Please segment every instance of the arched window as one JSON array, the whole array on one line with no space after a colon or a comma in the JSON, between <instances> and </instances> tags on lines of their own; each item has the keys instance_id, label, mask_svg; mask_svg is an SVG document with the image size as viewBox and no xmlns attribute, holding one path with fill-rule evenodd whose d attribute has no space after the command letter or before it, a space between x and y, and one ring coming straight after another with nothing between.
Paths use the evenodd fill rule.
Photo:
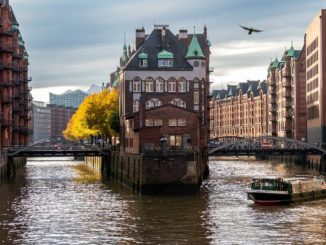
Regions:
<instances>
[{"instance_id":1,"label":"arched window","mask_svg":"<svg viewBox=\"0 0 326 245\"><path fill-rule=\"evenodd\" d=\"M154 92L154 82L152 78L147 78L145 82L145 91L148 92Z\"/></svg>"},{"instance_id":2,"label":"arched window","mask_svg":"<svg viewBox=\"0 0 326 245\"><path fill-rule=\"evenodd\" d=\"M162 105L162 101L158 99L154 98L151 99L147 101L146 100L145 107L147 109L148 109L160 106Z\"/></svg>"},{"instance_id":3,"label":"arched window","mask_svg":"<svg viewBox=\"0 0 326 245\"><path fill-rule=\"evenodd\" d=\"M174 100L170 101L170 103L179 107L186 108L186 102L182 100L177 98L178 99L172 99Z\"/></svg>"},{"instance_id":4,"label":"arched window","mask_svg":"<svg viewBox=\"0 0 326 245\"><path fill-rule=\"evenodd\" d=\"M156 92L164 92L164 80L161 78L157 78L156 81Z\"/></svg>"},{"instance_id":5,"label":"arched window","mask_svg":"<svg viewBox=\"0 0 326 245\"><path fill-rule=\"evenodd\" d=\"M133 103L133 112L138 112L139 110L139 100L134 100Z\"/></svg>"},{"instance_id":6,"label":"arched window","mask_svg":"<svg viewBox=\"0 0 326 245\"><path fill-rule=\"evenodd\" d=\"M138 78L134 78L133 83L133 91L136 92L141 92L141 79L137 77Z\"/></svg>"},{"instance_id":7,"label":"arched window","mask_svg":"<svg viewBox=\"0 0 326 245\"><path fill-rule=\"evenodd\" d=\"M184 78L180 78L178 82L178 92L182 92L182 93L186 92L187 88L187 80Z\"/></svg>"},{"instance_id":8,"label":"arched window","mask_svg":"<svg viewBox=\"0 0 326 245\"><path fill-rule=\"evenodd\" d=\"M170 78L168 82L168 92L176 92L176 79L174 78Z\"/></svg>"},{"instance_id":9,"label":"arched window","mask_svg":"<svg viewBox=\"0 0 326 245\"><path fill-rule=\"evenodd\" d=\"M154 102L152 100L148 100L147 102L146 100L145 107L147 109L149 109L154 107Z\"/></svg>"}]
</instances>

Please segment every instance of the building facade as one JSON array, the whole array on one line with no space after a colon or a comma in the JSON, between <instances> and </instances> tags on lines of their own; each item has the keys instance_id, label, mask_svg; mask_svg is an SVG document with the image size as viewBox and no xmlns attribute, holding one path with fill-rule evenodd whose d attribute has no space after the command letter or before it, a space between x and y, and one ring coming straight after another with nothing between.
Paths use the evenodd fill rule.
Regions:
<instances>
[{"instance_id":1,"label":"building facade","mask_svg":"<svg viewBox=\"0 0 326 245\"><path fill-rule=\"evenodd\" d=\"M67 124L73 115L76 111L76 108L72 107L68 107L57 105L52 104L48 104L47 107L50 111L51 119L51 140L56 141L60 141L64 139L63 135L63 131L67 128Z\"/></svg>"},{"instance_id":2,"label":"building facade","mask_svg":"<svg viewBox=\"0 0 326 245\"><path fill-rule=\"evenodd\" d=\"M314 144L317 146L326 146L326 95L325 97L326 91L325 87L326 81L326 48L326 11L324 8L316 15L307 28L305 34L306 70L306 84L307 92L306 96L307 106L307 137L308 143Z\"/></svg>"},{"instance_id":3,"label":"building facade","mask_svg":"<svg viewBox=\"0 0 326 245\"><path fill-rule=\"evenodd\" d=\"M47 107L46 108L46 103L37 101L33 101L33 110L32 108L33 114L32 120L33 130L34 133L30 143L34 143L37 142L41 140L46 140L44 139L50 140L51 138L51 109Z\"/></svg>"},{"instance_id":4,"label":"building facade","mask_svg":"<svg viewBox=\"0 0 326 245\"><path fill-rule=\"evenodd\" d=\"M1 149L13 146L23 146L28 144L29 129L30 113L31 109L30 104L30 89L27 83L31 80L28 76L28 56L21 33L19 29L19 25L8 0L2 0L0 3L0 45L1 65L0 74L0 100L1 106L0 110L1 114Z\"/></svg>"},{"instance_id":5,"label":"building facade","mask_svg":"<svg viewBox=\"0 0 326 245\"><path fill-rule=\"evenodd\" d=\"M227 89L215 90L212 93L212 98L210 101L210 138L212 139L224 137L258 137L267 133L268 120L266 112L267 110L267 86L266 81L247 81L247 82L234 85L228 85Z\"/></svg>"},{"instance_id":6,"label":"building facade","mask_svg":"<svg viewBox=\"0 0 326 245\"><path fill-rule=\"evenodd\" d=\"M305 53L300 50L295 50L292 45L290 49L285 51L280 61L277 58L269 65L267 78L268 92L268 134L272 136L291 138L306 141L306 103L304 99L299 100L300 96L305 97L305 72L304 67L305 57Z\"/></svg>"},{"instance_id":7,"label":"building facade","mask_svg":"<svg viewBox=\"0 0 326 245\"><path fill-rule=\"evenodd\" d=\"M117 179L142 193L178 193L197 192L203 180L208 175L208 164L207 147L209 135L209 110L208 106L209 86L209 70L210 44L207 38L207 27L202 34L188 34L187 30L180 30L178 35L173 34L168 25L155 25L153 30L150 34L146 34L144 28L137 29L135 42L136 50L127 55L126 46L124 48L124 54L120 60L122 65L112 77L115 81L112 87L119 88L120 142L119 158L114 157L111 172ZM140 173L140 180L135 180L136 173Z\"/></svg>"},{"instance_id":8,"label":"building facade","mask_svg":"<svg viewBox=\"0 0 326 245\"><path fill-rule=\"evenodd\" d=\"M206 29L203 34L188 34L186 30L180 30L179 34L175 35L165 26L156 26L150 35L146 35L144 29L136 29L136 51L120 72L120 111L122 132L121 143L122 150L128 153L140 153L147 149L161 148L162 140L167 140L167 147L178 149L195 147L204 151L208 141L208 121L209 68L209 48Z\"/></svg>"}]
</instances>

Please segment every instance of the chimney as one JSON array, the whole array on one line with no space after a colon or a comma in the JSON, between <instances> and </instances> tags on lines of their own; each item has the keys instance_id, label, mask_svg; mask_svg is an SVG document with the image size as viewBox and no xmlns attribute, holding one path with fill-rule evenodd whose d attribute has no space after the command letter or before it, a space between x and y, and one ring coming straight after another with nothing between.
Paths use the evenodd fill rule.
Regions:
<instances>
[{"instance_id":1,"label":"chimney","mask_svg":"<svg viewBox=\"0 0 326 245\"><path fill-rule=\"evenodd\" d=\"M140 49L139 48L143 43L145 39L145 30L142 26L142 29L136 29L136 50Z\"/></svg>"},{"instance_id":2,"label":"chimney","mask_svg":"<svg viewBox=\"0 0 326 245\"><path fill-rule=\"evenodd\" d=\"M179 40L186 46L188 46L188 31L185 29L180 29L179 32Z\"/></svg>"},{"instance_id":3,"label":"chimney","mask_svg":"<svg viewBox=\"0 0 326 245\"><path fill-rule=\"evenodd\" d=\"M0 4L5 5L3 6L8 6L9 4L9 0L0 0Z\"/></svg>"}]
</instances>

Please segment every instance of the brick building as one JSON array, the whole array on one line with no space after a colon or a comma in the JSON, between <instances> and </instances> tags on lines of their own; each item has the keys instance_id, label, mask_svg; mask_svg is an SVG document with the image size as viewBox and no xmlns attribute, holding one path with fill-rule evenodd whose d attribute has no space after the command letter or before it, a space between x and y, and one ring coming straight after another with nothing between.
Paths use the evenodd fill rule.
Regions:
<instances>
[{"instance_id":1,"label":"brick building","mask_svg":"<svg viewBox=\"0 0 326 245\"><path fill-rule=\"evenodd\" d=\"M58 141L63 140L63 131L65 130L70 119L76 111L76 108L72 107L67 107L60 105L48 104L47 107L50 111L51 119L51 140Z\"/></svg>"},{"instance_id":2,"label":"brick building","mask_svg":"<svg viewBox=\"0 0 326 245\"><path fill-rule=\"evenodd\" d=\"M257 137L267 133L267 126L268 124L266 111L267 109L267 86L266 81L247 81L247 82L234 85L228 85L227 89L215 90L212 93L212 98L210 102L210 138L212 139L220 137L232 136L237 137Z\"/></svg>"},{"instance_id":3,"label":"brick building","mask_svg":"<svg viewBox=\"0 0 326 245\"><path fill-rule=\"evenodd\" d=\"M206 27L203 34L188 34L187 30L180 30L179 35L174 35L169 29L167 25L157 25L148 36L143 28L136 30L136 50L119 72L120 84L120 95L121 137L121 151L128 153L140 153L147 150L160 148L163 141L167 140L167 148L173 149L197 148L200 152L206 148L208 140L208 115L209 73L209 44Z\"/></svg>"},{"instance_id":4,"label":"brick building","mask_svg":"<svg viewBox=\"0 0 326 245\"><path fill-rule=\"evenodd\" d=\"M29 127L29 122L31 118L30 95L30 90L28 86L29 79L28 76L28 55L19 29L19 25L16 19L8 0L0 0L0 53L1 57L0 66L0 100L1 106L0 110L1 114L1 149L12 146L22 146L28 144Z\"/></svg>"},{"instance_id":5,"label":"brick building","mask_svg":"<svg viewBox=\"0 0 326 245\"><path fill-rule=\"evenodd\" d=\"M326 91L325 87L326 81L326 51L325 47L326 43L326 10L322 9L311 22L307 28L305 34L306 68L306 83L307 93L306 97L307 105L307 142L319 146L325 146L326 142Z\"/></svg>"},{"instance_id":6,"label":"brick building","mask_svg":"<svg viewBox=\"0 0 326 245\"><path fill-rule=\"evenodd\" d=\"M111 172L113 176L135 190L145 193L193 193L198 191L203 179L208 175L208 163L207 148L209 133L208 97L209 93L209 70L210 43L207 38L207 27L202 34L188 34L187 30L180 30L178 35L173 34L167 25L155 25L153 30L150 34L146 34L144 28L136 30L136 50L128 52L124 45L124 53L120 60L121 67L111 76L112 87L119 89L120 141L120 151L113 155Z\"/></svg>"},{"instance_id":7,"label":"brick building","mask_svg":"<svg viewBox=\"0 0 326 245\"><path fill-rule=\"evenodd\" d=\"M267 78L268 90L268 134L274 136L292 138L299 140L306 140L306 103L305 99L298 99L305 97L305 53L300 50L295 50L292 45L290 49L285 51L280 61L277 58L269 65Z\"/></svg>"}]
</instances>

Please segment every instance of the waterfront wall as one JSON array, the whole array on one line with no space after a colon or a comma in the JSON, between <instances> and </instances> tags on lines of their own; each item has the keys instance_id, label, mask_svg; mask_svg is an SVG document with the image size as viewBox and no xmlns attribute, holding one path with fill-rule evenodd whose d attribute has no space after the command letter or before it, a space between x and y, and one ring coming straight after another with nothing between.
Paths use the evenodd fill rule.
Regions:
<instances>
[{"instance_id":1,"label":"waterfront wall","mask_svg":"<svg viewBox=\"0 0 326 245\"><path fill-rule=\"evenodd\" d=\"M120 182L134 191L144 194L154 194L158 193L163 194L169 194L180 193L184 194L197 192L203 179L207 177L208 169L207 162L201 161L206 159L200 155L196 156L193 154L176 154L167 156L163 156L158 154L123 154L117 151L113 151L105 157L86 157L84 162L94 170L102 173L102 174Z\"/></svg>"},{"instance_id":2,"label":"waterfront wall","mask_svg":"<svg viewBox=\"0 0 326 245\"><path fill-rule=\"evenodd\" d=\"M303 166L309 169L315 170L320 172L322 174L326 174L326 156L316 155L262 155L257 157L259 158L259 159L272 161L273 162L280 162L290 164L294 164Z\"/></svg>"},{"instance_id":3,"label":"waterfront wall","mask_svg":"<svg viewBox=\"0 0 326 245\"><path fill-rule=\"evenodd\" d=\"M0 163L0 184L1 184L7 181L11 178L14 178L19 171L25 166L27 161L25 157L9 158L9 160L6 156L6 154L2 154L2 157Z\"/></svg>"}]
</instances>

